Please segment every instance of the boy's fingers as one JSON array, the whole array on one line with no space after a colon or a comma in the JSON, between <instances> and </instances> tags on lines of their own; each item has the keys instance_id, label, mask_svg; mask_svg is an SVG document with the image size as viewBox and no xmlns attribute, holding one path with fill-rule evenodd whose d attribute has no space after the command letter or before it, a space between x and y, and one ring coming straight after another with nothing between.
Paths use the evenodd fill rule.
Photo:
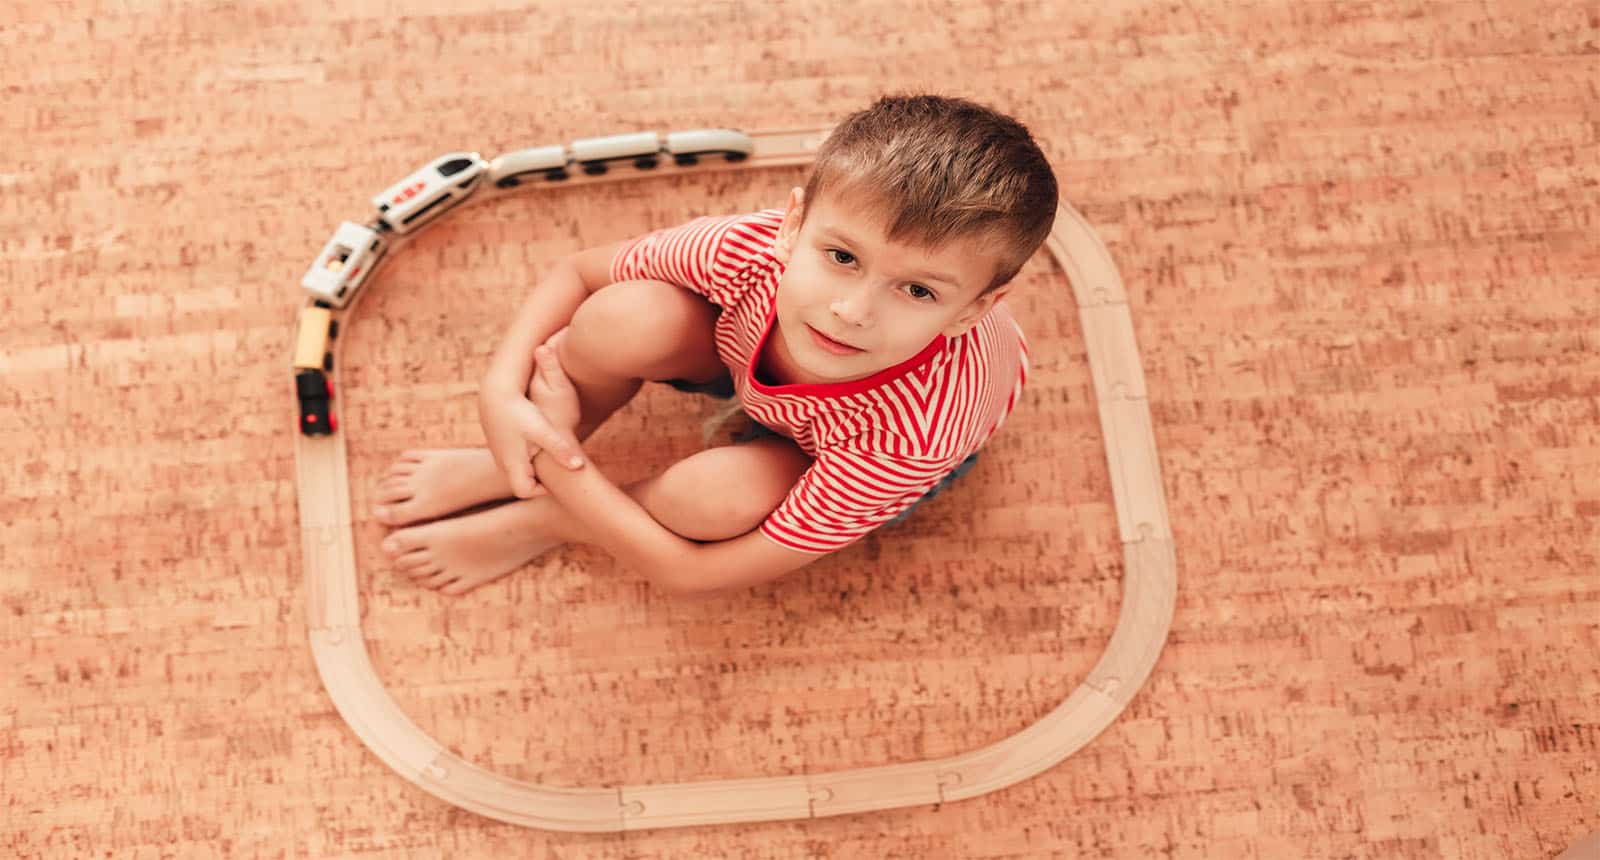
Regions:
<instances>
[{"instance_id":1,"label":"boy's fingers","mask_svg":"<svg viewBox=\"0 0 1600 860\"><path fill-rule=\"evenodd\" d=\"M549 428L546 433L546 443L542 447L571 469L581 468L582 464L583 454L581 447L572 437L561 434L553 428Z\"/></svg>"},{"instance_id":2,"label":"boy's fingers","mask_svg":"<svg viewBox=\"0 0 1600 860\"><path fill-rule=\"evenodd\" d=\"M573 438L569 436L563 439L559 450L563 451L562 457L569 467L575 470L583 467L583 454L580 444Z\"/></svg>"},{"instance_id":3,"label":"boy's fingers","mask_svg":"<svg viewBox=\"0 0 1600 860\"><path fill-rule=\"evenodd\" d=\"M531 461L525 460L513 465L509 475L514 491L519 498L524 498L531 494L530 479L533 471Z\"/></svg>"},{"instance_id":4,"label":"boy's fingers","mask_svg":"<svg viewBox=\"0 0 1600 860\"><path fill-rule=\"evenodd\" d=\"M543 372L548 383L555 387L563 386L569 383L562 369L556 350L547 343L539 348L537 358L539 366Z\"/></svg>"}]
</instances>

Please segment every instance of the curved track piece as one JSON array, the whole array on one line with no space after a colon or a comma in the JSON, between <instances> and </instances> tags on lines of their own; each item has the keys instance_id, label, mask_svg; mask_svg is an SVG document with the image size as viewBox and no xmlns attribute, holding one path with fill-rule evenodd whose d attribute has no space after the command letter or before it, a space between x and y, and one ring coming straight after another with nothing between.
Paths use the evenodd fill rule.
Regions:
<instances>
[{"instance_id":1,"label":"curved track piece","mask_svg":"<svg viewBox=\"0 0 1600 860\"><path fill-rule=\"evenodd\" d=\"M868 768L790 776L607 788L550 787L508 779L458 757L411 722L385 690L369 660L361 632L344 434L296 437L300 522L308 587L310 638L317 668L339 712L366 746L403 776L449 803L512 824L566 831L608 831L828 816L971 798L1021 781L1048 769L1091 741L1122 712L1153 669L1171 623L1176 585L1176 561L1142 372L1124 287L1105 247L1075 208L1062 203L1046 247L1069 278L1079 309L1097 396L1125 562L1124 594L1117 624L1103 655L1082 683L1053 711L1023 731L987 747L951 757ZM686 170L745 170L810 163L828 128L754 133L755 154L737 165L713 161ZM562 185L619 181L664 173L618 170L595 176L575 176ZM345 309L335 312L347 329L376 272ZM487 189L475 198L500 196L505 191Z\"/></svg>"}]
</instances>

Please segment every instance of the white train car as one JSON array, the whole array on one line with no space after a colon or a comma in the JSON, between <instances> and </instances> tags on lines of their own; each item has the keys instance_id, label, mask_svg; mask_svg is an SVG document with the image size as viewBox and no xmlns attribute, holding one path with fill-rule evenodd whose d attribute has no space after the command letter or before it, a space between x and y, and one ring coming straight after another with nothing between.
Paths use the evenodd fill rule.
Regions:
<instances>
[{"instance_id":1,"label":"white train car","mask_svg":"<svg viewBox=\"0 0 1600 860\"><path fill-rule=\"evenodd\" d=\"M572 158L587 175L605 174L613 162L631 162L636 168L644 170L656 167L659 162L662 147L659 136L656 132L636 133L574 140L571 145Z\"/></svg>"},{"instance_id":2,"label":"white train car","mask_svg":"<svg viewBox=\"0 0 1600 860\"><path fill-rule=\"evenodd\" d=\"M337 308L345 307L358 290L368 281L388 250L388 244L378 231L370 227L352 222L342 222L302 278L301 287L313 297Z\"/></svg>"},{"instance_id":3,"label":"white train car","mask_svg":"<svg viewBox=\"0 0 1600 860\"><path fill-rule=\"evenodd\" d=\"M694 165L703 156L721 154L729 162L743 161L754 152L754 142L749 136L736 129L696 129L669 133L666 137L665 151L673 156L675 163L681 166Z\"/></svg>"},{"instance_id":4,"label":"white train car","mask_svg":"<svg viewBox=\"0 0 1600 860\"><path fill-rule=\"evenodd\" d=\"M570 178L568 170L571 160L565 147L560 144L519 150L501 155L489 162L488 181L500 188L510 188L521 184L525 179L541 176L548 181L558 181Z\"/></svg>"},{"instance_id":5,"label":"white train car","mask_svg":"<svg viewBox=\"0 0 1600 860\"><path fill-rule=\"evenodd\" d=\"M467 198L477 187L488 166L477 152L465 153L448 153L419 169L372 198L372 202L379 212L378 219L386 229L403 234L428 224Z\"/></svg>"},{"instance_id":6,"label":"white train car","mask_svg":"<svg viewBox=\"0 0 1600 860\"><path fill-rule=\"evenodd\" d=\"M499 188L510 188L539 175L548 181L567 180L575 168L589 175L603 175L618 163L628 163L638 170L653 170L668 155L677 166L693 166L705 157L720 155L728 161L742 161L754 153L754 142L749 136L736 129L695 129L668 133L664 139L654 131L575 140L569 147L554 145L517 150L497 157L488 164L488 182Z\"/></svg>"}]
</instances>

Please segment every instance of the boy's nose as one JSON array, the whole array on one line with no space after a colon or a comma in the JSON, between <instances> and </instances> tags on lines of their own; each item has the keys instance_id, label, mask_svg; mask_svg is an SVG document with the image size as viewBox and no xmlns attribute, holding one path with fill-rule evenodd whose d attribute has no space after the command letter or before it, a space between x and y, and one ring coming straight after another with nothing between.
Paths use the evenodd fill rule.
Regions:
<instances>
[{"instance_id":1,"label":"boy's nose","mask_svg":"<svg viewBox=\"0 0 1600 860\"><path fill-rule=\"evenodd\" d=\"M831 306L831 310L839 319L852 326L862 326L870 322L871 316L869 297L866 290L858 290L835 299Z\"/></svg>"}]
</instances>

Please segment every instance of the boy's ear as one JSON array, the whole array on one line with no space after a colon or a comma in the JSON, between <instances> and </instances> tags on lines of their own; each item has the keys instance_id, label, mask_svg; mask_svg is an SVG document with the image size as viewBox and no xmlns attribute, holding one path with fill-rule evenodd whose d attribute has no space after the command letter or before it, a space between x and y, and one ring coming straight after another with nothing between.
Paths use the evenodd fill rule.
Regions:
<instances>
[{"instance_id":1,"label":"boy's ear","mask_svg":"<svg viewBox=\"0 0 1600 860\"><path fill-rule=\"evenodd\" d=\"M784 218L773 246L774 254L781 262L787 264L797 236L804 211L804 189L795 186L791 192Z\"/></svg>"},{"instance_id":2,"label":"boy's ear","mask_svg":"<svg viewBox=\"0 0 1600 860\"><path fill-rule=\"evenodd\" d=\"M1008 283L969 303L943 332L948 337L955 338L963 334L979 322L997 302L1004 298L1012 288L1013 284Z\"/></svg>"}]
</instances>

